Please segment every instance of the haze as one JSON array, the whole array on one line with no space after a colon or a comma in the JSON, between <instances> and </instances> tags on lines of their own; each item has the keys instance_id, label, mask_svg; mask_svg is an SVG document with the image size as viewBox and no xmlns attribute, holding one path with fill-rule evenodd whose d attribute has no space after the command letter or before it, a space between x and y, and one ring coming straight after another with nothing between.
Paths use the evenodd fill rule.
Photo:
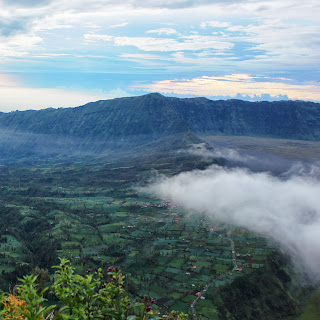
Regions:
<instances>
[{"instance_id":1,"label":"haze","mask_svg":"<svg viewBox=\"0 0 320 320\"><path fill-rule=\"evenodd\" d=\"M241 168L224 168L216 166L212 166L202 171L198 170L190 172L186 172L170 178L164 177L155 180L143 190L163 199L172 199L175 203L180 203L188 210L206 214L210 217L235 226L244 228L276 240L286 252L290 253L294 261L306 271L312 275L319 275L320 255L320 182L311 175L317 170L314 166L311 171L303 171L299 166L286 173L287 177L279 178L265 172L258 172L254 173L247 169Z\"/></svg>"}]
</instances>

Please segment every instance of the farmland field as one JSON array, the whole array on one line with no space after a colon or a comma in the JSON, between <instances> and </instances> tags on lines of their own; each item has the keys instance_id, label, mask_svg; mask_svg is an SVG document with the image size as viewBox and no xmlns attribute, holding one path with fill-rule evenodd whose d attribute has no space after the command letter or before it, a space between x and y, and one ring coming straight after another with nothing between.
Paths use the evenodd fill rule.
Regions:
<instances>
[{"instance_id":1,"label":"farmland field","mask_svg":"<svg viewBox=\"0 0 320 320\"><path fill-rule=\"evenodd\" d=\"M58 263L58 257L69 259L80 274L89 274L101 267L118 266L126 276L126 288L133 297L152 296L157 302L155 308L161 313L165 313L171 309L191 313L191 304L207 284L213 283L195 306L197 313L203 315L203 319L218 319L218 312L213 303L215 296L221 287L264 267L266 261L272 252L276 251L277 245L266 239L243 230L211 220L204 215L188 212L178 205L171 202L152 198L137 191L135 181L122 179L120 183L117 177L106 179L108 167L72 165L65 166L32 167L0 167L1 191L1 286L6 289L13 286L17 278L31 271L37 266L52 271L51 266ZM238 270L234 270L234 261L230 239L234 241L236 260ZM128 168L119 168L119 172Z\"/></svg>"},{"instance_id":2,"label":"farmland field","mask_svg":"<svg viewBox=\"0 0 320 320\"><path fill-rule=\"evenodd\" d=\"M297 314L298 298L291 298L294 293L300 294L289 281L278 286L280 275L285 274L290 278L289 269L274 256L278 251L278 245L269 239L212 219L202 214L187 211L169 199L162 200L154 198L140 192L141 176L145 183L154 173L154 166L134 163L127 165L112 163L80 163L60 163L34 166L22 165L4 165L0 167L0 246L0 287L8 291L17 282L17 278L29 273L36 267L46 270L52 275L54 271L51 267L59 263L58 257L69 259L81 275L89 275L101 267L105 270L110 266L117 266L125 275L125 286L132 298L142 299L146 294L157 301L153 309L163 315L172 310L201 315L203 319L220 319L227 305L232 305L224 292L230 285L232 293L244 286L240 280L247 279L251 290L262 290L264 284L252 279L267 277L275 287L274 301L279 301L277 293L282 297L283 305L293 304L292 314ZM186 157L182 155L175 158L158 160L157 174L173 175L185 169ZM204 161L194 158L192 166L204 166ZM272 312L272 306L264 306L262 312ZM289 293L285 298L281 295L284 287ZM245 298L240 289L238 299ZM50 292L47 298L54 299Z\"/></svg>"}]
</instances>

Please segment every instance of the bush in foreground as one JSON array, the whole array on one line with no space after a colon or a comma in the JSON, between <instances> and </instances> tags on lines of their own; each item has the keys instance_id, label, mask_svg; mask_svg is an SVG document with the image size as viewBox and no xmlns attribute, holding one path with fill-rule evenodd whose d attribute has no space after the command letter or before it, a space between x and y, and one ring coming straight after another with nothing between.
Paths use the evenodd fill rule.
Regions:
<instances>
[{"instance_id":1,"label":"bush in foreground","mask_svg":"<svg viewBox=\"0 0 320 320\"><path fill-rule=\"evenodd\" d=\"M131 301L128 297L123 287L124 276L118 270L111 267L107 269L107 278L104 277L101 269L90 275L83 276L76 274L73 266L68 260L62 259L59 266L53 266L57 269L55 273L54 282L49 290L57 297L58 304L46 307L43 303L47 301L43 295L49 288L48 286L41 291L36 283L37 276L32 275L19 279L22 283L16 286L13 293L8 293L0 292L0 313L1 319L8 320L18 319L39 320L96 320L100 319L109 320L144 320L148 319L153 320L160 319L159 315L152 310L152 305L155 301L146 297L143 304L135 300ZM175 320L187 320L188 316L183 313L179 314L173 311L168 315L166 319Z\"/></svg>"}]
</instances>

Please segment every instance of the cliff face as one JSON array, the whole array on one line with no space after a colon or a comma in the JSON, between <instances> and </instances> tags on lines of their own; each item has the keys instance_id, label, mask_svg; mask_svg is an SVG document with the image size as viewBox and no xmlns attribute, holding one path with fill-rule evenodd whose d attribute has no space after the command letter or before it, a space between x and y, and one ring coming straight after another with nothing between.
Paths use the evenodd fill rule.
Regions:
<instances>
[{"instance_id":1,"label":"cliff face","mask_svg":"<svg viewBox=\"0 0 320 320\"><path fill-rule=\"evenodd\" d=\"M193 132L198 135L213 135L254 136L309 140L320 140L320 104L309 102L293 101L271 102L247 102L239 100L213 101L204 98L182 99L165 97L156 93L137 97L133 97L93 102L76 108L54 109L5 113L0 113L0 144L3 152L9 151L20 153L19 148L30 149L45 149L51 144L58 151L68 145L69 151L77 150L82 153L83 148L92 151L101 151L122 148L126 149L152 142L170 136L189 132Z\"/></svg>"},{"instance_id":2,"label":"cliff face","mask_svg":"<svg viewBox=\"0 0 320 320\"><path fill-rule=\"evenodd\" d=\"M189 130L203 134L246 135L252 135L311 140L320 140L320 104L311 102L293 101L269 102L248 102L239 100L213 101L204 98L182 99L165 97L159 94L149 94L144 96L125 98L94 102L77 108L57 109L48 109L37 111L31 111L4 113L0 114L0 127L10 129L35 133L97 138L111 138L141 135L164 136Z\"/></svg>"}]
</instances>

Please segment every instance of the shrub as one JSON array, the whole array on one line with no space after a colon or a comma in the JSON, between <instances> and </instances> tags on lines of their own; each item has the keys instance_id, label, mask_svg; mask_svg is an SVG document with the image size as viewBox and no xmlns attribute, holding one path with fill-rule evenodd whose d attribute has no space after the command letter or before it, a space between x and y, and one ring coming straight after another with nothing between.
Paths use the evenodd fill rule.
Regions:
<instances>
[{"instance_id":1,"label":"shrub","mask_svg":"<svg viewBox=\"0 0 320 320\"><path fill-rule=\"evenodd\" d=\"M152 309L152 305L156 301L147 299L142 303L135 300L131 301L128 297L123 287L124 277L117 269L110 267L106 270L107 277L104 276L101 268L96 272L89 275L83 276L76 274L73 266L67 259L60 259L60 266L53 266L56 270L53 283L51 287L51 291L56 297L58 301L57 305L45 307L44 304L47 300L42 296L49 288L47 287L40 291L37 284L37 275L26 276L20 280L21 284L17 285L13 294L9 294L0 292L0 298L2 309L0 312L1 319L45 320L96 320L100 319L107 320L135 320L160 319L158 315ZM187 315L171 312L166 319L172 320L188 320Z\"/></svg>"}]
</instances>

